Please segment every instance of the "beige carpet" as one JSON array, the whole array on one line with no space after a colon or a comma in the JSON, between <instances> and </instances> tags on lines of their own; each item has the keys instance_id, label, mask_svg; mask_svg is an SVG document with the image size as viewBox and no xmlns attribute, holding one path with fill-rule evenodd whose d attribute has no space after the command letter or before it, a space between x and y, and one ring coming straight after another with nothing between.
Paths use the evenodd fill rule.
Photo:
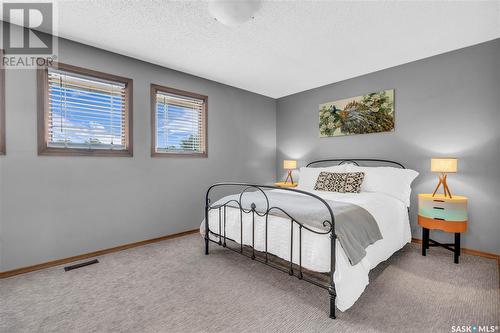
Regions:
<instances>
[{"instance_id":1,"label":"beige carpet","mask_svg":"<svg viewBox=\"0 0 500 333\"><path fill-rule=\"evenodd\" d=\"M68 272L59 267L0 280L0 332L272 332L452 332L452 325L499 325L499 280L497 261L462 254L460 265L452 264L452 253L432 247L427 257L421 257L419 245L408 245L370 274L371 283L363 295L351 309L332 320L328 318L328 296L326 291L227 250L213 246L211 255L204 256L200 235L192 235L100 257L98 264Z\"/></svg>"}]
</instances>

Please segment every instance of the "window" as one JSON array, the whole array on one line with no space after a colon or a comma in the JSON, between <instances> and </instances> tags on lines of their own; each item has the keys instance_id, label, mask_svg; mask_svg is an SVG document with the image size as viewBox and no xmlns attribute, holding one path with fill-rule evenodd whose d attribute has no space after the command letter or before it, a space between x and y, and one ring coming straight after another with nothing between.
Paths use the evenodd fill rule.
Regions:
<instances>
[{"instance_id":1,"label":"window","mask_svg":"<svg viewBox=\"0 0 500 333\"><path fill-rule=\"evenodd\" d=\"M151 85L152 131L152 156L190 156L207 157L207 152L207 96L197 94L159 86L155 85Z\"/></svg>"},{"instance_id":2,"label":"window","mask_svg":"<svg viewBox=\"0 0 500 333\"><path fill-rule=\"evenodd\" d=\"M5 136L5 71L2 64L2 66L0 69L0 155L4 155L6 153ZM0 50L0 58L4 57L3 56L3 50Z\"/></svg>"},{"instance_id":3,"label":"window","mask_svg":"<svg viewBox=\"0 0 500 333\"><path fill-rule=\"evenodd\" d=\"M53 67L39 69L38 73L39 95L39 155L81 155L104 156L132 156L132 135L131 131L132 117L132 80L112 75L84 69L59 63Z\"/></svg>"}]
</instances>

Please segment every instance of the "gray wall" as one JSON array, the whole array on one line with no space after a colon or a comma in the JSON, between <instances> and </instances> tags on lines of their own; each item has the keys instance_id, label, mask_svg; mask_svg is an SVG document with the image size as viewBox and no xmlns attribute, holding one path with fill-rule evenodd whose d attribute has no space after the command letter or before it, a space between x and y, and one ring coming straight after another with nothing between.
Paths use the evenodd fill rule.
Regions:
<instances>
[{"instance_id":1,"label":"gray wall","mask_svg":"<svg viewBox=\"0 0 500 333\"><path fill-rule=\"evenodd\" d=\"M283 175L281 164L284 158L298 159L302 165L311 160L332 157L368 157L391 159L402 162L407 166L422 173L413 185L411 217L412 231L415 237L421 237L416 221L416 194L432 192L437 182L437 175L430 173L430 158L440 156L455 156L459 158L459 173L448 176L452 193L469 196L469 230L464 236L463 247L496 253L500 253L500 207L498 201L500 191L500 39L496 40L422 60L281 98L277 101L277 158L276 165L277 175ZM328 138L318 138L318 104L326 102L390 88L395 88L396 132ZM442 240L446 235L437 235Z\"/></svg>"},{"instance_id":2,"label":"gray wall","mask_svg":"<svg viewBox=\"0 0 500 333\"><path fill-rule=\"evenodd\" d=\"M34 70L7 70L6 77L7 155L0 157L0 272L16 268L197 228L203 218L204 192L211 183L226 180L235 180L255 182L269 182L275 180L276 126L276 103L273 99L66 40L59 40L59 61L74 65L132 78L134 87L133 108L134 154L133 158L115 157L63 157L37 156L36 123L36 75ZM209 158L150 158L150 82L206 95L209 99L208 124Z\"/></svg>"},{"instance_id":3,"label":"gray wall","mask_svg":"<svg viewBox=\"0 0 500 333\"><path fill-rule=\"evenodd\" d=\"M7 156L0 156L0 271L8 270L101 249L197 228L203 216L204 189L213 182L231 180L268 183L283 173L281 165L283 158L296 158L303 164L314 159L326 157L377 157L397 160L422 173L414 185L414 193L429 192L435 185L437 177L429 172L429 160L431 156L452 155L460 158L458 174L450 176L449 184L454 193L467 195L470 199L470 230L465 236L465 247L500 253L500 225L497 199L500 195L500 40L494 41L275 100L238 89L66 40L59 40L59 57L62 62L128 77L134 79L134 158L99 157L62 157L36 156L36 78L34 70L6 70ZM149 84L154 83L209 95L208 131L209 139L209 155L208 159L150 157L150 115ZM390 133L319 139L317 131L319 103L387 88L396 88L396 132ZM420 237L420 231L415 227L415 194L412 203L412 228L415 236Z\"/></svg>"}]
</instances>

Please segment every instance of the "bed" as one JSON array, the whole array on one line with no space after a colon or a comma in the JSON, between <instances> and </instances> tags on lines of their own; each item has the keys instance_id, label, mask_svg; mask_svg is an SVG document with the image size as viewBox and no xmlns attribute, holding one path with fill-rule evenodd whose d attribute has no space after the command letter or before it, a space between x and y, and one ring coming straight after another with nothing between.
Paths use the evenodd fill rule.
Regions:
<instances>
[{"instance_id":1,"label":"bed","mask_svg":"<svg viewBox=\"0 0 500 333\"><path fill-rule=\"evenodd\" d=\"M200 227L205 239L205 253L209 254L209 243L214 243L232 250L328 290L330 305L330 317L335 319L335 308L344 311L350 308L361 295L369 282L368 272L412 240L408 216L410 185L418 173L406 169L399 162L371 159L332 159L311 162L301 170L298 189L241 183L220 183L212 185L206 193L205 219ZM319 172L323 170L338 172L349 172L351 168L364 171L367 176L366 187L359 193L341 193L315 190L313 186ZM365 233L364 229L345 230L345 225L352 226L360 217L356 213L368 213L375 222L382 236L367 242L368 246L358 249L358 255L351 245L355 242L357 235ZM221 198L213 203L210 197L215 189L222 189L233 193L235 188L240 190L238 194ZM396 183L387 185L386 174L391 177L395 172L401 174L402 180L395 176ZM359 163L373 163L391 166L385 167L362 167ZM328 279L322 280L309 273L323 274ZM341 206L347 207L346 212L342 212ZM270 260L276 257L280 261Z\"/></svg>"}]
</instances>

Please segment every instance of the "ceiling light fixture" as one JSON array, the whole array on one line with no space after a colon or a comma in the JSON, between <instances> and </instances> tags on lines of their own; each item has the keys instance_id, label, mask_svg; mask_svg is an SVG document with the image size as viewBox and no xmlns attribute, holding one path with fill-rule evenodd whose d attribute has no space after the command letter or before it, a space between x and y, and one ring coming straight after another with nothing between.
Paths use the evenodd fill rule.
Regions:
<instances>
[{"instance_id":1,"label":"ceiling light fixture","mask_svg":"<svg viewBox=\"0 0 500 333\"><path fill-rule=\"evenodd\" d=\"M261 0L209 0L208 9L211 16L221 23L228 26L234 26L242 24L254 18L254 14L258 11L261 5Z\"/></svg>"}]
</instances>

